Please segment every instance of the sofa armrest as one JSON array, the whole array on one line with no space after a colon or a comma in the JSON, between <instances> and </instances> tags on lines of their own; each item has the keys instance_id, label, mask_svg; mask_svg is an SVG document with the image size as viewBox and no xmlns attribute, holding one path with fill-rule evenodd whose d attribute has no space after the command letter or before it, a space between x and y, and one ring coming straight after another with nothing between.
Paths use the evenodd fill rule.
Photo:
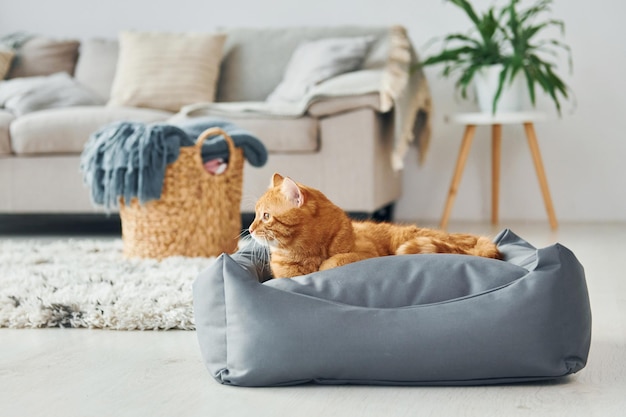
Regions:
<instances>
[{"instance_id":1,"label":"sofa armrest","mask_svg":"<svg viewBox=\"0 0 626 417\"><path fill-rule=\"evenodd\" d=\"M380 112L384 112L390 109L384 109L381 102L381 88L384 75L384 71L380 69L365 69L342 74L331 78L315 86L309 93L309 103L307 108L307 112L315 117L327 116L361 108L371 108Z\"/></svg>"},{"instance_id":2,"label":"sofa armrest","mask_svg":"<svg viewBox=\"0 0 626 417\"><path fill-rule=\"evenodd\" d=\"M324 117L364 108L371 108L378 112L383 112L381 108L380 95L379 93L370 93L368 94L364 94L347 96L333 97L329 97L316 100L308 106L307 113L314 117Z\"/></svg>"}]
</instances>

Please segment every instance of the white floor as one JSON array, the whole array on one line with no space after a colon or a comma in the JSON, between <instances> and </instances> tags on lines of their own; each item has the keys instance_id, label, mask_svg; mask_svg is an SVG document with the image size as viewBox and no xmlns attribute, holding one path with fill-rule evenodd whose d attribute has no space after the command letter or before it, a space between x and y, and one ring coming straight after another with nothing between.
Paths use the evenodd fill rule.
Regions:
<instances>
[{"instance_id":1,"label":"white floor","mask_svg":"<svg viewBox=\"0 0 626 417\"><path fill-rule=\"evenodd\" d=\"M556 382L479 387L400 387L346 386L302 386L283 388L242 388L223 386L213 380L202 364L194 332L131 332L70 329L0 330L0 416L56 417L91 416L273 416L482 416L626 416L626 224L575 225L563 224L558 232L550 232L547 224L517 225L511 228L536 246L543 246L558 241L574 251L586 270L593 315L593 339L587 367L575 375ZM497 230L489 226L456 223L449 230L496 234Z\"/></svg>"}]
</instances>

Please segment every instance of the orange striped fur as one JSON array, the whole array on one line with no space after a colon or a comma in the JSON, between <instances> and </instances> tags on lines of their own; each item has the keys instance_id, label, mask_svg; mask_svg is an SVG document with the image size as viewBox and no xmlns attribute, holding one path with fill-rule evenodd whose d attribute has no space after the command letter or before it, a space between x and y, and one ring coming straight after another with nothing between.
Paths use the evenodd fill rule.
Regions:
<instances>
[{"instance_id":1,"label":"orange striped fur","mask_svg":"<svg viewBox=\"0 0 626 417\"><path fill-rule=\"evenodd\" d=\"M351 220L342 209L332 203L322 192L294 181L275 173L270 187L257 203L255 218L249 229L251 236L257 241L270 247L270 267L275 278L287 278L336 267L373 257L425 253L447 253L473 255L499 259L500 255L494 243L487 237L465 234L450 234L443 231L408 225Z\"/></svg>"}]
</instances>

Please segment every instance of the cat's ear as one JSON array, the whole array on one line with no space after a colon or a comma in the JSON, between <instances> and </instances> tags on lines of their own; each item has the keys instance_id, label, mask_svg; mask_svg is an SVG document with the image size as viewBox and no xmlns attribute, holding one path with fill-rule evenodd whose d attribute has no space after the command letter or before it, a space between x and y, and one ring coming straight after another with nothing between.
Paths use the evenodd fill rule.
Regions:
<instances>
[{"instance_id":1,"label":"cat's ear","mask_svg":"<svg viewBox=\"0 0 626 417\"><path fill-rule=\"evenodd\" d=\"M301 190L295 182L288 177L285 177L282 182L281 191L286 198L295 206L299 208L304 204L304 196Z\"/></svg>"},{"instance_id":2,"label":"cat's ear","mask_svg":"<svg viewBox=\"0 0 626 417\"><path fill-rule=\"evenodd\" d=\"M270 188L276 187L281 185L283 183L284 177L282 176L278 173L274 173L270 184Z\"/></svg>"}]
</instances>

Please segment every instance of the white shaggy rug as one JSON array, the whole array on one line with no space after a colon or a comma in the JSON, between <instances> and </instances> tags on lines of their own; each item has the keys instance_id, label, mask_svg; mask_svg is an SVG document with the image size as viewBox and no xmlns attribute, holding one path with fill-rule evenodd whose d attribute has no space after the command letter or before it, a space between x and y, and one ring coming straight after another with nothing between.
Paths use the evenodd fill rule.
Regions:
<instances>
[{"instance_id":1,"label":"white shaggy rug","mask_svg":"<svg viewBox=\"0 0 626 417\"><path fill-rule=\"evenodd\" d=\"M0 240L0 327L23 328L54 327L80 327L124 330L179 329L191 330L195 328L192 307L192 284L199 272L208 266L214 259L174 257L159 261L122 258L122 240L82 240L37 241Z\"/></svg>"}]
</instances>

